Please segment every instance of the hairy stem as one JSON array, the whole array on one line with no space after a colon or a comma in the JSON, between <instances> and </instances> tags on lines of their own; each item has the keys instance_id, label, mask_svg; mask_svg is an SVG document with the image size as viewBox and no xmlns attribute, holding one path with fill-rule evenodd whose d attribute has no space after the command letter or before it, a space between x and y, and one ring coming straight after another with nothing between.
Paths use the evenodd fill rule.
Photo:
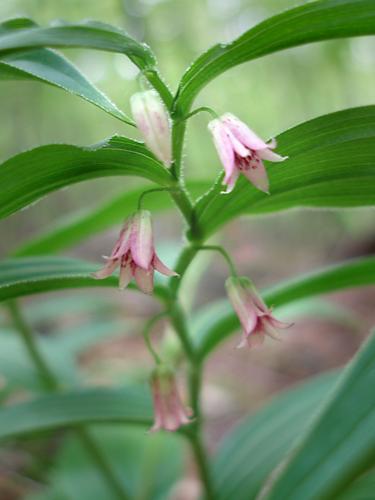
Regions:
<instances>
[{"instance_id":1,"label":"hairy stem","mask_svg":"<svg viewBox=\"0 0 375 500\"><path fill-rule=\"evenodd\" d=\"M37 344L32 330L26 321L16 301L8 301L8 308L15 327L19 333L30 358L34 364L46 389L52 392L58 390L59 386L59 382L57 378L46 362ZM98 446L95 440L84 427L73 427L77 435L107 482L113 493L114 497L120 500L128 500L129 496L124 489L122 484L118 479L110 464Z\"/></svg>"}]
</instances>

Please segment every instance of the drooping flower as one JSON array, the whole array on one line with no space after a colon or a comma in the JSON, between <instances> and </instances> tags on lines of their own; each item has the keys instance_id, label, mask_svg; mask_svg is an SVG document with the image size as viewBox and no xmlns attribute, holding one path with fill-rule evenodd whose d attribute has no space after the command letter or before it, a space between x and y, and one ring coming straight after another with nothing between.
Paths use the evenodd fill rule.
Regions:
<instances>
[{"instance_id":1,"label":"drooping flower","mask_svg":"<svg viewBox=\"0 0 375 500\"><path fill-rule=\"evenodd\" d=\"M189 424L192 413L190 408L185 407L178 392L176 380L173 371L165 365L156 366L151 378L151 385L154 409L154 424L150 431L157 431L163 429L169 431L175 431L183 425Z\"/></svg>"},{"instance_id":2,"label":"drooping flower","mask_svg":"<svg viewBox=\"0 0 375 500\"><path fill-rule=\"evenodd\" d=\"M155 270L167 276L178 276L175 272L167 267L158 257L154 248L152 222L150 212L146 210L139 210L126 220L111 254L107 259L107 263L104 268L93 274L96 279L102 279L106 278L112 274L119 265L120 269L120 276L119 283L120 289L126 288L133 277L134 277L138 286L144 293L151 294L153 290L153 279Z\"/></svg>"},{"instance_id":3,"label":"drooping flower","mask_svg":"<svg viewBox=\"0 0 375 500\"><path fill-rule=\"evenodd\" d=\"M279 321L274 317L270 308L268 308L249 279L242 277L231 277L226 280L226 288L229 299L240 321L243 332L243 338L238 347L243 347L246 345L253 348L264 343L265 334L275 339L279 339L277 330L287 328L291 326L291 324Z\"/></svg>"},{"instance_id":4,"label":"drooping flower","mask_svg":"<svg viewBox=\"0 0 375 500\"><path fill-rule=\"evenodd\" d=\"M209 129L212 134L219 157L224 167L225 173L223 184L227 186L226 193L230 193L233 189L238 178L241 172L257 188L264 192L269 193L269 182L267 172L262 160L267 160L273 162L281 162L288 158L279 155L272 151L277 145L275 140L266 143L261 139L244 123L230 113L226 113L220 117L211 121L208 126Z\"/></svg>"},{"instance_id":5,"label":"drooping flower","mask_svg":"<svg viewBox=\"0 0 375 500\"><path fill-rule=\"evenodd\" d=\"M131 110L135 122L143 137L146 144L156 157L164 163L166 167L170 167L172 157L171 134L171 129L170 118L164 105L156 91L152 90L140 92L133 95L130 100Z\"/></svg>"}]
</instances>

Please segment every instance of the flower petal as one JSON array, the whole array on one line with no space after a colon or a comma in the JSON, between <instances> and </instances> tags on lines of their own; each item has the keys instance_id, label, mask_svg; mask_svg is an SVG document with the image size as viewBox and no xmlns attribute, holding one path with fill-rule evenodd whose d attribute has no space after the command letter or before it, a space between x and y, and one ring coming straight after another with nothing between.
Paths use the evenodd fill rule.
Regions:
<instances>
[{"instance_id":1,"label":"flower petal","mask_svg":"<svg viewBox=\"0 0 375 500\"><path fill-rule=\"evenodd\" d=\"M260 149L264 149L268 147L266 143L260 138L244 123L231 113L226 113L220 118L228 127L233 135L243 144L248 148L256 151Z\"/></svg>"},{"instance_id":2,"label":"flower petal","mask_svg":"<svg viewBox=\"0 0 375 500\"><path fill-rule=\"evenodd\" d=\"M91 275L93 278L98 279L104 279L110 276L115 270L119 263L119 259L110 259L103 268L96 272Z\"/></svg>"},{"instance_id":3,"label":"flower petal","mask_svg":"<svg viewBox=\"0 0 375 500\"><path fill-rule=\"evenodd\" d=\"M236 278L228 278L225 285L229 299L239 319L245 334L248 335L255 329L258 321L258 317L256 308L252 302L248 300L248 293L238 282Z\"/></svg>"},{"instance_id":4,"label":"flower petal","mask_svg":"<svg viewBox=\"0 0 375 500\"><path fill-rule=\"evenodd\" d=\"M289 158L287 157L289 156L282 156L273 152L271 149L267 148L265 149L261 149L256 152L261 159L273 162L281 162Z\"/></svg>"},{"instance_id":5,"label":"flower petal","mask_svg":"<svg viewBox=\"0 0 375 500\"><path fill-rule=\"evenodd\" d=\"M152 294L153 290L153 269L147 270L137 266L135 269L134 274L135 279L138 286L143 293L148 294Z\"/></svg>"},{"instance_id":6,"label":"flower petal","mask_svg":"<svg viewBox=\"0 0 375 500\"><path fill-rule=\"evenodd\" d=\"M164 275L167 276L173 277L174 276L178 276L178 273L168 268L158 257L155 252L152 264L155 270Z\"/></svg>"},{"instance_id":7,"label":"flower petal","mask_svg":"<svg viewBox=\"0 0 375 500\"><path fill-rule=\"evenodd\" d=\"M269 194L269 182L267 172L261 160L256 165L252 166L247 170L242 170L242 172L255 187L260 190L268 194Z\"/></svg>"},{"instance_id":8,"label":"flower petal","mask_svg":"<svg viewBox=\"0 0 375 500\"><path fill-rule=\"evenodd\" d=\"M211 121L208 125L208 127L213 137L215 146L222 164L226 173L226 176L231 176L234 170L235 166L235 156L231 141L227 133L226 127L223 125L219 119L216 119Z\"/></svg>"},{"instance_id":9,"label":"flower petal","mask_svg":"<svg viewBox=\"0 0 375 500\"><path fill-rule=\"evenodd\" d=\"M235 186L237 180L240 174L240 171L236 169L232 174L231 176L225 176L223 180L223 185L226 185L227 187L226 191L223 191L224 194L228 194L232 192Z\"/></svg>"},{"instance_id":10,"label":"flower petal","mask_svg":"<svg viewBox=\"0 0 375 500\"><path fill-rule=\"evenodd\" d=\"M131 267L130 262L126 264L121 266L120 273L119 284L119 288L122 290L126 288L130 282L132 278L132 271Z\"/></svg>"},{"instance_id":11,"label":"flower petal","mask_svg":"<svg viewBox=\"0 0 375 500\"><path fill-rule=\"evenodd\" d=\"M133 216L133 224L130 245L132 258L137 265L144 269L149 269L154 254L153 233L151 215L148 210L140 210Z\"/></svg>"},{"instance_id":12,"label":"flower petal","mask_svg":"<svg viewBox=\"0 0 375 500\"><path fill-rule=\"evenodd\" d=\"M130 240L132 228L132 221L133 217L131 215L125 222L122 229L121 229L119 237L112 251L110 258L118 258L124 255L129 250L130 246Z\"/></svg>"}]
</instances>

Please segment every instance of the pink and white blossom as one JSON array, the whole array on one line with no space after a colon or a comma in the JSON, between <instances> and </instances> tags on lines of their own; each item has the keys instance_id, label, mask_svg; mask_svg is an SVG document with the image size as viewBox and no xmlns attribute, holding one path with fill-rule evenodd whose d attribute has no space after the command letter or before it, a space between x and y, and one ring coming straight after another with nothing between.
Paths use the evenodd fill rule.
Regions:
<instances>
[{"instance_id":1,"label":"pink and white blossom","mask_svg":"<svg viewBox=\"0 0 375 500\"><path fill-rule=\"evenodd\" d=\"M157 431L163 429L169 431L176 431L178 428L191 422L189 418L192 414L190 408L185 407L178 392L176 380L173 371L163 365L156 367L151 378L151 385L154 409L154 424L150 431Z\"/></svg>"},{"instance_id":2,"label":"pink and white blossom","mask_svg":"<svg viewBox=\"0 0 375 500\"><path fill-rule=\"evenodd\" d=\"M278 329L289 328L291 324L279 321L273 316L272 311L266 305L249 279L241 277L229 277L226 282L226 288L229 299L240 321L243 332L243 338L238 347L242 347L246 346L253 347L263 344L265 336L266 335L278 340Z\"/></svg>"},{"instance_id":3,"label":"pink and white blossom","mask_svg":"<svg viewBox=\"0 0 375 500\"><path fill-rule=\"evenodd\" d=\"M167 267L158 257L154 248L152 222L150 212L146 210L139 210L126 220L110 256L106 257L107 263L105 267L92 275L97 279L103 279L108 277L115 271L117 267L120 267L120 276L119 283L120 289L125 289L128 285L130 281L134 278L139 288L146 294L152 294L154 283L154 272L155 270L167 276L178 276L175 272Z\"/></svg>"},{"instance_id":4,"label":"pink and white blossom","mask_svg":"<svg viewBox=\"0 0 375 500\"><path fill-rule=\"evenodd\" d=\"M215 146L225 171L225 176L222 184L227 186L226 193L231 193L241 172L257 189L269 194L269 182L267 172L263 163L263 160L274 162L281 162L288 158L281 156L272 151L277 147L276 140L271 140L268 144L259 138L246 124L230 113L226 113L220 117L211 121L208 126L213 137Z\"/></svg>"},{"instance_id":5,"label":"pink and white blossom","mask_svg":"<svg viewBox=\"0 0 375 500\"><path fill-rule=\"evenodd\" d=\"M171 165L172 156L171 133L171 125L169 115L164 105L156 91L152 90L140 92L133 95L130 100L132 115L136 123L137 127L140 131L146 144L156 157L163 162L167 168Z\"/></svg>"}]
</instances>

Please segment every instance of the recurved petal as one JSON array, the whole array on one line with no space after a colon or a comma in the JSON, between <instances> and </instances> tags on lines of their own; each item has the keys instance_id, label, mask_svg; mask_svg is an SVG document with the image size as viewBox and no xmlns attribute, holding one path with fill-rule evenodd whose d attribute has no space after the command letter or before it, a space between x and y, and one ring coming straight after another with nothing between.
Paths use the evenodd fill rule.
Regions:
<instances>
[{"instance_id":1,"label":"recurved petal","mask_svg":"<svg viewBox=\"0 0 375 500\"><path fill-rule=\"evenodd\" d=\"M153 282L153 269L147 270L137 266L135 269L134 274L135 279L138 286L143 293L148 294L152 294L154 285Z\"/></svg>"},{"instance_id":2,"label":"recurved petal","mask_svg":"<svg viewBox=\"0 0 375 500\"><path fill-rule=\"evenodd\" d=\"M266 143L260 138L244 123L231 113L225 113L220 119L227 125L231 132L239 141L250 149L255 150L264 149L268 147Z\"/></svg>"},{"instance_id":3,"label":"recurved petal","mask_svg":"<svg viewBox=\"0 0 375 500\"><path fill-rule=\"evenodd\" d=\"M96 279L104 279L110 276L115 270L119 263L119 259L110 259L103 268L98 271L94 273L92 273L92 277Z\"/></svg>"},{"instance_id":4,"label":"recurved petal","mask_svg":"<svg viewBox=\"0 0 375 500\"><path fill-rule=\"evenodd\" d=\"M224 168L226 176L231 176L235 168L235 156L232 144L227 132L226 128L219 119L216 119L211 121L208 125L208 127L213 137L215 146L222 164Z\"/></svg>"},{"instance_id":5,"label":"recurved petal","mask_svg":"<svg viewBox=\"0 0 375 500\"><path fill-rule=\"evenodd\" d=\"M289 156L282 156L278 154L273 152L271 149L267 148L265 149L261 149L256 152L261 159L273 162L281 162L289 158L287 157Z\"/></svg>"},{"instance_id":6,"label":"recurved petal","mask_svg":"<svg viewBox=\"0 0 375 500\"><path fill-rule=\"evenodd\" d=\"M269 194L269 184L268 175L266 170L262 161L259 161L255 167L251 167L247 170L243 170L242 172L253 185L258 189L268 194Z\"/></svg>"},{"instance_id":7,"label":"recurved petal","mask_svg":"<svg viewBox=\"0 0 375 500\"><path fill-rule=\"evenodd\" d=\"M178 273L168 268L158 257L155 252L152 264L155 270L164 275L172 277L173 276L178 276Z\"/></svg>"},{"instance_id":8,"label":"recurved petal","mask_svg":"<svg viewBox=\"0 0 375 500\"><path fill-rule=\"evenodd\" d=\"M130 245L132 257L135 263L142 268L146 270L150 267L154 253L153 237L153 233L151 215L148 210L140 210L133 216L133 223L132 232L130 240Z\"/></svg>"},{"instance_id":9,"label":"recurved petal","mask_svg":"<svg viewBox=\"0 0 375 500\"><path fill-rule=\"evenodd\" d=\"M132 228L132 216L130 216L125 222L121 231L118 239L113 249L111 254L111 258L118 258L122 256L129 250L130 246L130 240Z\"/></svg>"}]
</instances>

